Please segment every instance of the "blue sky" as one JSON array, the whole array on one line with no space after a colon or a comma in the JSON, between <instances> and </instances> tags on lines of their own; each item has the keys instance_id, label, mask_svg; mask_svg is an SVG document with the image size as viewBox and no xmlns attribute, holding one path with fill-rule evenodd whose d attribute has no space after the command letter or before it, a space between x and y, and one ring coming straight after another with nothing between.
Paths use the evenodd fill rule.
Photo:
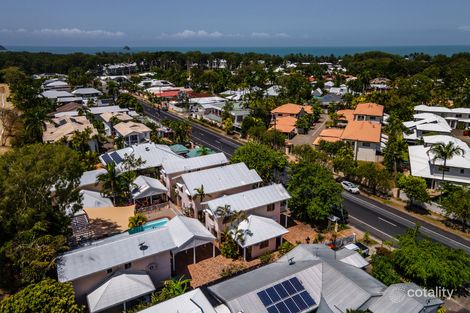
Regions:
<instances>
[{"instance_id":1,"label":"blue sky","mask_svg":"<svg viewBox=\"0 0 470 313\"><path fill-rule=\"evenodd\" d=\"M399 45L470 45L470 0L338 0L334 1L302 0L281 1L277 0L237 0L233 1L219 0L82 0L76 1L60 0L2 0L0 20L0 44L6 45L103 46L317 46L376 46Z\"/></svg>"}]
</instances>

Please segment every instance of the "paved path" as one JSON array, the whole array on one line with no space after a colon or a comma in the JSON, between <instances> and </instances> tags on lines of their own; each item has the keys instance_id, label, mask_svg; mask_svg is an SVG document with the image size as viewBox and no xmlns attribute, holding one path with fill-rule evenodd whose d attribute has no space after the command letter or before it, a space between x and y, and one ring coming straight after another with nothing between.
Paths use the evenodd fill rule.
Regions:
<instances>
[{"instance_id":1,"label":"paved path","mask_svg":"<svg viewBox=\"0 0 470 313\"><path fill-rule=\"evenodd\" d=\"M320 135L321 131L325 129L327 121L329 120L327 115L326 114L322 114L319 121L318 122L314 124L314 129L310 129L308 133L309 134L298 134L293 138L288 141L294 145L301 145L305 144L312 145L315 139Z\"/></svg>"}]
</instances>

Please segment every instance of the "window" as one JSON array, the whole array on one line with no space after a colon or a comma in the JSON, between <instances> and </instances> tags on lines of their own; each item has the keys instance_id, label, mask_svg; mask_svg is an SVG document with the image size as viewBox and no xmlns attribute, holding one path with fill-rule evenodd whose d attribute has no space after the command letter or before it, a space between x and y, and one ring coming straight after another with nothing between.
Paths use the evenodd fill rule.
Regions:
<instances>
[{"instance_id":1,"label":"window","mask_svg":"<svg viewBox=\"0 0 470 313\"><path fill-rule=\"evenodd\" d=\"M108 268L110 269L107 269L107 274L113 273L111 272L113 271L112 268Z\"/></svg>"},{"instance_id":2,"label":"window","mask_svg":"<svg viewBox=\"0 0 470 313\"><path fill-rule=\"evenodd\" d=\"M270 204L268 204L267 209L268 212L273 211L274 211L275 207L274 203Z\"/></svg>"},{"instance_id":3,"label":"window","mask_svg":"<svg viewBox=\"0 0 470 313\"><path fill-rule=\"evenodd\" d=\"M125 269L127 269L131 268L132 264L133 263L126 263L124 266Z\"/></svg>"},{"instance_id":4,"label":"window","mask_svg":"<svg viewBox=\"0 0 470 313\"><path fill-rule=\"evenodd\" d=\"M465 173L465 170L464 169L460 169L460 173L463 174Z\"/></svg>"},{"instance_id":5,"label":"window","mask_svg":"<svg viewBox=\"0 0 470 313\"><path fill-rule=\"evenodd\" d=\"M262 249L267 248L269 245L269 240L265 240L267 241L264 241L259 244L259 248Z\"/></svg>"},{"instance_id":6,"label":"window","mask_svg":"<svg viewBox=\"0 0 470 313\"><path fill-rule=\"evenodd\" d=\"M285 200L283 201L282 201L280 205L281 209L283 209L287 207L287 201Z\"/></svg>"},{"instance_id":7,"label":"window","mask_svg":"<svg viewBox=\"0 0 470 313\"><path fill-rule=\"evenodd\" d=\"M442 171L447 172L449 172L450 168L446 166L445 169L443 166L439 166L438 169L438 170L442 172Z\"/></svg>"}]
</instances>

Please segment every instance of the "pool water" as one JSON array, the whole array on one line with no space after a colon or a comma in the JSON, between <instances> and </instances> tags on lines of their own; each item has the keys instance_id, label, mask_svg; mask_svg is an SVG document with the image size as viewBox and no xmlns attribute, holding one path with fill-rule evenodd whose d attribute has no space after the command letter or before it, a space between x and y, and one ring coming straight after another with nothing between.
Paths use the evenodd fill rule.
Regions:
<instances>
[{"instance_id":1,"label":"pool water","mask_svg":"<svg viewBox=\"0 0 470 313\"><path fill-rule=\"evenodd\" d=\"M143 225L143 230L149 230L158 228L166 226L169 220L168 218L164 218L160 219L148 222Z\"/></svg>"}]
</instances>

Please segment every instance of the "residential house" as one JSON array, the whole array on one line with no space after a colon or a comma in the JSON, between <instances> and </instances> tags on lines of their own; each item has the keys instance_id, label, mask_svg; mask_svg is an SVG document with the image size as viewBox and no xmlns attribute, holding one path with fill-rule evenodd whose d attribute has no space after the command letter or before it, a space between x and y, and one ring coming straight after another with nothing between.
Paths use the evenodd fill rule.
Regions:
<instances>
[{"instance_id":1,"label":"residential house","mask_svg":"<svg viewBox=\"0 0 470 313\"><path fill-rule=\"evenodd\" d=\"M176 216L164 226L131 234L127 232L107 238L67 252L57 257L57 273L59 282L71 282L78 302L83 303L87 302L89 311L94 312L110 309L126 308L126 303L140 298L151 293L156 287L161 286L163 281L170 278L175 268L175 263L179 253L188 251L193 254L194 263L196 259L197 248L202 245L211 244L215 237L197 220L182 216Z\"/></svg>"},{"instance_id":2,"label":"residential house","mask_svg":"<svg viewBox=\"0 0 470 313\"><path fill-rule=\"evenodd\" d=\"M46 128L43 134L43 141L49 143L55 143L65 138L66 141L69 141L76 132L82 132L87 129L91 129L90 139L88 143L92 151L97 151L98 147L96 139L92 138L97 132L93 125L89 122L85 116L80 116L70 117L64 116L66 117L60 117L54 118L50 121L46 123Z\"/></svg>"},{"instance_id":3,"label":"residential house","mask_svg":"<svg viewBox=\"0 0 470 313\"><path fill-rule=\"evenodd\" d=\"M142 88L162 87L170 87L172 88L176 86L172 83L166 80L147 79L145 80L143 80L137 85Z\"/></svg>"},{"instance_id":4,"label":"residential house","mask_svg":"<svg viewBox=\"0 0 470 313\"><path fill-rule=\"evenodd\" d=\"M94 88L78 88L71 92L76 96L81 97L85 99L92 99L96 100L98 97L102 95L102 92Z\"/></svg>"},{"instance_id":5,"label":"residential house","mask_svg":"<svg viewBox=\"0 0 470 313\"><path fill-rule=\"evenodd\" d=\"M76 96L71 96L69 97L61 97L57 98L56 103L56 104L60 106L65 105L71 103L76 103L83 104L84 102L82 97Z\"/></svg>"},{"instance_id":6,"label":"residential house","mask_svg":"<svg viewBox=\"0 0 470 313\"><path fill-rule=\"evenodd\" d=\"M333 104L339 104L343 103L343 101L342 96L338 94L328 93L327 94L318 98L320 103L320 105L324 111L325 112L327 112L329 106Z\"/></svg>"},{"instance_id":7,"label":"residential house","mask_svg":"<svg viewBox=\"0 0 470 313\"><path fill-rule=\"evenodd\" d=\"M132 155L134 158L142 160L142 164L134 169L141 172L149 171L157 173L165 161L178 160L184 160L184 158L174 153L167 145L163 145L152 143L144 143L142 144L135 145L103 154L99 157L101 162L105 166L110 163L115 162L118 172L125 172L131 170L126 167L125 160L127 157Z\"/></svg>"},{"instance_id":8,"label":"residential house","mask_svg":"<svg viewBox=\"0 0 470 313\"><path fill-rule=\"evenodd\" d=\"M297 121L297 118L292 116L283 116L275 118L272 122L272 125L269 130L275 130L280 132L286 135L288 139L292 139L297 133L297 129L296 125Z\"/></svg>"},{"instance_id":9,"label":"residential house","mask_svg":"<svg viewBox=\"0 0 470 313\"><path fill-rule=\"evenodd\" d=\"M414 107L415 112L419 114L420 113L431 113L439 116L443 118L448 122L449 126L453 129L470 129L470 108L450 108L439 106L435 106L419 105Z\"/></svg>"},{"instance_id":10,"label":"residential house","mask_svg":"<svg viewBox=\"0 0 470 313\"><path fill-rule=\"evenodd\" d=\"M410 289L423 289L412 283L396 284L388 287L363 270L337 258L337 253L324 245L316 244L311 245L301 244L275 262L208 287L206 296L217 301L212 303L220 312L255 312L260 313L267 312L315 312L343 313L349 310L368 310L374 313L420 313L424 312L435 313L443 301L437 298L427 297L412 297L406 291ZM397 302L391 294L398 294L401 301ZM354 252L359 259L361 256ZM169 313L177 310L170 310Z\"/></svg>"},{"instance_id":11,"label":"residential house","mask_svg":"<svg viewBox=\"0 0 470 313\"><path fill-rule=\"evenodd\" d=\"M44 91L52 90L59 91L63 91L70 92L70 87L67 82L63 79L57 78L52 78L54 79L49 79L44 81L41 86Z\"/></svg>"},{"instance_id":12,"label":"residential house","mask_svg":"<svg viewBox=\"0 0 470 313\"><path fill-rule=\"evenodd\" d=\"M229 161L224 153L215 153L196 157L184 159L175 159L164 161L162 165L160 178L165 185L168 190L167 195L175 201L176 194L174 193L177 179L183 174L208 169L225 165L229 164Z\"/></svg>"},{"instance_id":13,"label":"residential house","mask_svg":"<svg viewBox=\"0 0 470 313\"><path fill-rule=\"evenodd\" d=\"M404 132L403 136L407 141L412 143L422 139L425 136L433 134L448 135L451 133L452 129L447 122L442 116L432 113L418 113L413 115L414 120L404 122L403 125L408 129Z\"/></svg>"},{"instance_id":14,"label":"residential house","mask_svg":"<svg viewBox=\"0 0 470 313\"><path fill-rule=\"evenodd\" d=\"M216 198L202 203L202 207L206 215L206 226L216 237L220 239L227 226L228 221L231 214L239 212L244 212L247 216L254 215L270 218L276 222L281 224L281 213L287 211L287 202L290 196L284 187L280 183L266 186ZM226 216L221 215L219 209L225 207L229 208L228 212L225 212Z\"/></svg>"},{"instance_id":15,"label":"residential house","mask_svg":"<svg viewBox=\"0 0 470 313\"><path fill-rule=\"evenodd\" d=\"M256 188L263 181L255 170L250 170L243 162L229 165L207 169L195 172L182 174L176 183L177 197L176 204L185 210L191 211L194 217L203 218L201 206L201 202L227 195L234 194ZM205 195L201 198L202 193L199 190L203 189Z\"/></svg>"},{"instance_id":16,"label":"residential house","mask_svg":"<svg viewBox=\"0 0 470 313\"><path fill-rule=\"evenodd\" d=\"M312 114L313 110L311 106L305 105L301 105L290 103L286 103L276 108L271 111L272 119L275 119L288 116L298 118L306 114Z\"/></svg>"},{"instance_id":17,"label":"residential house","mask_svg":"<svg viewBox=\"0 0 470 313\"><path fill-rule=\"evenodd\" d=\"M205 98L194 98L190 100L194 104L192 110L197 112L192 115L197 118L206 120L215 123L219 126L223 126L223 116L225 107L227 103L226 99L218 97L207 97ZM243 104L239 102L233 102L232 105L233 106L229 113L233 120L234 131L240 131L242 122L244 118L245 118L250 114L249 110L245 108ZM197 109L194 109L194 106L197 106Z\"/></svg>"},{"instance_id":18,"label":"residential house","mask_svg":"<svg viewBox=\"0 0 470 313\"><path fill-rule=\"evenodd\" d=\"M82 103L76 102L71 102L69 103L63 104L57 107L54 113L51 113L52 116L58 113L67 112L78 111L84 108L84 106Z\"/></svg>"},{"instance_id":19,"label":"residential house","mask_svg":"<svg viewBox=\"0 0 470 313\"><path fill-rule=\"evenodd\" d=\"M42 91L41 96L42 96L46 98L55 103L58 99L63 98L67 98L75 96L68 91L62 90L49 89L51 90Z\"/></svg>"},{"instance_id":20,"label":"residential house","mask_svg":"<svg viewBox=\"0 0 470 313\"><path fill-rule=\"evenodd\" d=\"M113 126L111 122L114 116L116 120L120 122L126 122L131 121L134 119L126 112L105 112L100 115L99 115L103 122L105 127L105 131L107 136L111 136L112 134Z\"/></svg>"},{"instance_id":21,"label":"residential house","mask_svg":"<svg viewBox=\"0 0 470 313\"><path fill-rule=\"evenodd\" d=\"M468 145L464 144L460 147L465 151L463 155L456 156L446 161L446 166L443 165L443 160L439 159L434 160L434 154L430 152L429 141L424 145L408 146L410 167L412 176L425 178L430 188L438 188L442 185L443 172L444 174L444 181L464 185L470 185L470 150ZM447 143L450 140L440 138L439 142Z\"/></svg>"},{"instance_id":22,"label":"residential house","mask_svg":"<svg viewBox=\"0 0 470 313\"><path fill-rule=\"evenodd\" d=\"M151 129L144 124L131 121L126 122L121 122L113 126L117 136L124 138L124 146L130 146L141 143L150 141L150 135Z\"/></svg>"},{"instance_id":23,"label":"residential house","mask_svg":"<svg viewBox=\"0 0 470 313\"><path fill-rule=\"evenodd\" d=\"M381 123L383 121L384 111L384 106L374 103L359 103L356 107L353 113L355 122L356 121L368 121Z\"/></svg>"},{"instance_id":24,"label":"residential house","mask_svg":"<svg viewBox=\"0 0 470 313\"><path fill-rule=\"evenodd\" d=\"M98 177L103 174L106 174L107 172L106 170L101 168L101 169L92 170L83 172L82 177L81 175L80 182L78 188L85 190L98 191L102 190L101 189L98 185Z\"/></svg>"},{"instance_id":25,"label":"residential house","mask_svg":"<svg viewBox=\"0 0 470 313\"><path fill-rule=\"evenodd\" d=\"M222 312L213 307L211 303L204 294L198 287L197 289L192 290L166 301L157 304L139 312L141 313L220 313Z\"/></svg>"},{"instance_id":26,"label":"residential house","mask_svg":"<svg viewBox=\"0 0 470 313\"><path fill-rule=\"evenodd\" d=\"M137 64L138 63L134 62L132 63L128 63L110 64L104 65L102 69L105 74L108 75L127 75L135 72L139 69Z\"/></svg>"}]
</instances>

